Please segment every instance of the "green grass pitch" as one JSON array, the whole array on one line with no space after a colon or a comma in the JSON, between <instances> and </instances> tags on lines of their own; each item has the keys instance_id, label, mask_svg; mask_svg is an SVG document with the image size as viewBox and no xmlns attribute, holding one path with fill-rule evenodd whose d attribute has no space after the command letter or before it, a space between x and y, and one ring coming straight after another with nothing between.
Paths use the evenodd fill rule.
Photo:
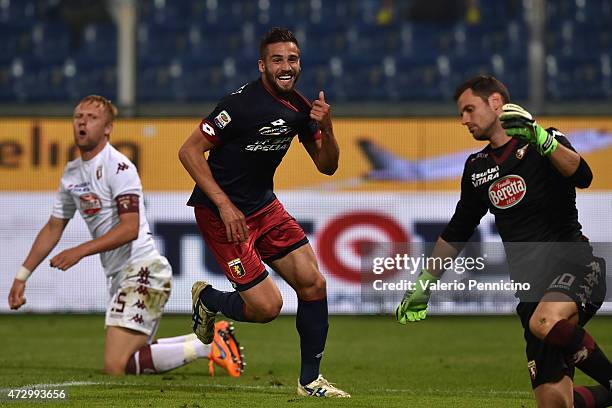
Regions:
<instances>
[{"instance_id":1,"label":"green grass pitch","mask_svg":"<svg viewBox=\"0 0 612 408\"><path fill-rule=\"evenodd\" d=\"M327 378L353 395L351 400L319 400L296 397L295 386L299 370L298 340L293 316L284 316L266 325L236 323L237 336L245 348L248 365L241 379L232 379L223 372L212 378L208 375L207 361L199 361L169 373L152 376L109 377L101 373L104 335L102 315L6 315L0 315L0 388L5 395L10 388L36 384L53 384L48 388L65 388L69 394L68 402L45 402L41 405L88 407L292 407L320 406L331 407L533 407L520 324L515 316L490 317L432 316L424 322L406 326L398 325L390 316L334 316L330 318L330 330L322 370ZM608 354L612 353L612 316L598 316L587 327ZM188 333L190 325L190 316L168 315L162 319L159 336L165 337ZM8 403L0 397L0 405L31 407L32 403ZM576 378L577 383L594 383L579 373Z\"/></svg>"}]
</instances>

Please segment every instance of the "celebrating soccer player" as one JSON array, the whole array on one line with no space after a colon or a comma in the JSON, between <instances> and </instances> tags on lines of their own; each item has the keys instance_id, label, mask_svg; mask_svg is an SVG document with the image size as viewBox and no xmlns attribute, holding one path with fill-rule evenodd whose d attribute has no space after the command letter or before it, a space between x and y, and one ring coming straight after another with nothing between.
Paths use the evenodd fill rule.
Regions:
<instances>
[{"instance_id":1,"label":"celebrating soccer player","mask_svg":"<svg viewBox=\"0 0 612 408\"><path fill-rule=\"evenodd\" d=\"M301 395L320 397L350 397L347 393L331 385L319 372L328 330L328 314L325 279L320 273L314 253L302 228L286 211L273 192L273 176L296 134L320 172L331 176L338 167L339 149L333 131L330 110L322 91L312 104L294 89L300 74L300 50L293 32L283 28L272 28L262 39L260 46L259 79L245 85L220 101L214 111L208 115L185 141L179 152L180 161L197 184L187 205L195 207L196 221L206 243L236 290L231 292L221 292L205 282L196 282L192 287L193 307L193 330L204 344L212 341L215 316L220 312L232 320L265 323L277 318L282 306L281 292L266 271L265 263L274 269L297 292L298 304L296 324L300 338L301 370L296 392ZM208 151L207 161L202 153Z\"/></svg>"},{"instance_id":2,"label":"celebrating soccer player","mask_svg":"<svg viewBox=\"0 0 612 408\"><path fill-rule=\"evenodd\" d=\"M432 257L454 257L460 252L488 210L494 215L499 233L505 244L511 276L519 276L515 281L529 280L531 291L517 295L520 301L516 309L523 325L528 367L537 405L544 407L606 407L612 404L612 365L592 337L583 327L600 307L605 295L605 261L594 256L591 246L583 236L578 219L575 188L587 188L591 183L592 173L584 159L576 152L562 133L553 128L545 129L538 124L529 112L517 105L511 104L508 89L492 76L477 76L458 86L455 96L461 120L475 139L489 142L483 150L468 157L461 182L461 195L454 214L435 245ZM396 311L397 320L403 324L425 319L430 292L418 283L413 291L407 292ZM598 382L598 386L580 387L572 385L575 366ZM417 281L434 283L442 276L443 270L423 270Z\"/></svg>"},{"instance_id":3,"label":"celebrating soccer player","mask_svg":"<svg viewBox=\"0 0 612 408\"><path fill-rule=\"evenodd\" d=\"M103 96L91 95L82 99L75 108L73 119L74 141L80 152L80 157L68 163L61 179L59 189L50 219L38 234L26 259L15 278L7 300L11 309L18 309L25 304L25 288L28 277L53 249L59 241L67 224L78 209L88 227L93 239L63 251L51 258L50 266L66 271L88 255L100 254L102 265L110 283L110 300L106 312L106 333L104 369L108 374L145 374L163 372L182 366L199 358L209 357L209 370L213 369L213 362L225 368L231 376L239 377L243 366L238 345L227 322L218 322L214 329L214 344L204 346L193 334L157 340L153 339L171 290L172 270L167 260L157 251L145 217L141 182L134 164L109 143L117 108Z\"/></svg>"}]
</instances>

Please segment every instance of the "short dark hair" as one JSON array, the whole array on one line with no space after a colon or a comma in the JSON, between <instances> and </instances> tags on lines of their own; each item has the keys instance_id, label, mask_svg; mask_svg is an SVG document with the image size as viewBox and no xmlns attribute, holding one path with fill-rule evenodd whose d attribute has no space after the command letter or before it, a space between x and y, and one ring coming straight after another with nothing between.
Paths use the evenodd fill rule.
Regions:
<instances>
[{"instance_id":1,"label":"short dark hair","mask_svg":"<svg viewBox=\"0 0 612 408\"><path fill-rule=\"evenodd\" d=\"M454 96L454 100L457 101L462 93L469 89L471 89L476 96L478 96L486 102L489 96L494 93L498 93L502 96L503 104L510 103L510 95L506 86L500 81L493 76L489 75L477 75L467 80L456 88Z\"/></svg>"},{"instance_id":2,"label":"short dark hair","mask_svg":"<svg viewBox=\"0 0 612 408\"><path fill-rule=\"evenodd\" d=\"M273 27L261 38L260 45L259 49L260 57L263 58L267 46L270 44L285 42L292 42L296 44L299 48L298 42L295 36L289 29L285 28L277 27Z\"/></svg>"}]
</instances>

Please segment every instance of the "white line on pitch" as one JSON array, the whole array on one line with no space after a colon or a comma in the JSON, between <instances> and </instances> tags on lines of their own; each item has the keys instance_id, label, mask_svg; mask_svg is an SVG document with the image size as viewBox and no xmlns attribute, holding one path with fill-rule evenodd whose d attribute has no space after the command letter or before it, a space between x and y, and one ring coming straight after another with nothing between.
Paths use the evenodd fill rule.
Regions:
<instances>
[{"instance_id":1,"label":"white line on pitch","mask_svg":"<svg viewBox=\"0 0 612 408\"><path fill-rule=\"evenodd\" d=\"M106 382L84 381L71 381L60 383L47 383L33 384L0 389L0 392L6 392L12 389L39 389L69 387L90 386L103 385L130 386L135 384L127 382ZM420 389L418 390L412 389L380 388L374 389L364 390L368 393L389 393L426 394L433 394L437 395L444 394L455 394L456 390L426 389ZM275 390L293 389L293 386L273 385L255 385L207 384L201 386L205 388L228 389L259 390ZM525 391L503 390L462 390L462 393L476 396L481 395L493 395L523 397L529 397L532 393ZM174 384L163 384L164 387L173 388ZM177 385L177 387L184 387L184 385Z\"/></svg>"}]
</instances>

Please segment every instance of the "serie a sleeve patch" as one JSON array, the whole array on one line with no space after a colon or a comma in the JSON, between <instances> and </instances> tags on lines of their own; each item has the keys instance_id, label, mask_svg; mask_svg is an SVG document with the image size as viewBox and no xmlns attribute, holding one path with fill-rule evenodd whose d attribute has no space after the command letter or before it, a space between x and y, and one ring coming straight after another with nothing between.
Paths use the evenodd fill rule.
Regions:
<instances>
[{"instance_id":1,"label":"serie a sleeve patch","mask_svg":"<svg viewBox=\"0 0 612 408\"><path fill-rule=\"evenodd\" d=\"M120 195L115 198L119 214L129 213L134 212L139 212L139 196L136 194L123 194L125 195Z\"/></svg>"}]
</instances>

